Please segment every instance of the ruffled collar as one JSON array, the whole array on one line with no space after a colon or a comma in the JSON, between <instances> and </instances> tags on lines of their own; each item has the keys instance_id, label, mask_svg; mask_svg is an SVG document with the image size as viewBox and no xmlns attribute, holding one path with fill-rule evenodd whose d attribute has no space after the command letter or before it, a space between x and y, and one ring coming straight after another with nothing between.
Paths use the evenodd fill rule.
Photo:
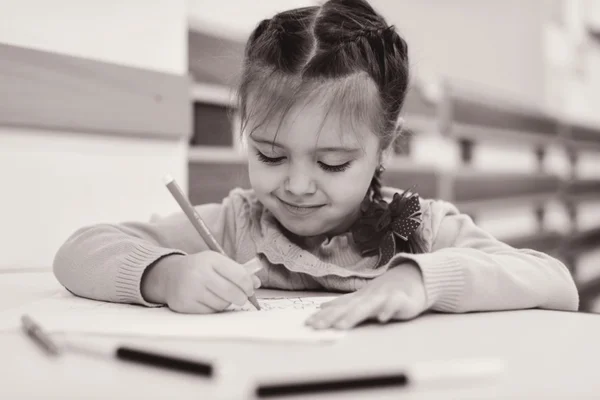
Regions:
<instances>
[{"instance_id":1,"label":"ruffled collar","mask_svg":"<svg viewBox=\"0 0 600 400\"><path fill-rule=\"evenodd\" d=\"M301 246L293 235L286 233L273 215L267 209L263 209L260 218L261 240L256 243L257 252L263 255L271 264L281 264L291 271L305 273L314 276L321 276L334 275L342 277L358 276L370 278L380 275L382 271L375 269L378 261L378 256L363 256L353 242L352 233L346 232L330 237L323 236L312 238L308 242Z\"/></svg>"},{"instance_id":2,"label":"ruffled collar","mask_svg":"<svg viewBox=\"0 0 600 400\"><path fill-rule=\"evenodd\" d=\"M355 224L349 231L328 237L324 235L311 238L307 240L301 240L285 230L271 213L262 206L255 226L260 230L255 238L256 251L263 256L272 264L280 264L290 271L308 274L317 277L332 275L342 277L354 277L373 278L382 274L389 268L389 260L399 251L404 251L403 245L396 246L390 251L390 246L384 248L386 252L382 257L381 251L365 251L364 243L357 243L356 239L361 239L355 228L362 224ZM394 191L386 190L384 196L393 200ZM387 234L390 224L383 224L387 228L379 231ZM414 198L419 203L418 195L411 200L412 208L415 204ZM398 211L397 206L399 201L397 198L393 209ZM412 212L407 214L411 218L417 216ZM420 224L420 211L419 209L418 224ZM403 231L396 229L401 235ZM398 212L393 213L397 216Z\"/></svg>"}]
</instances>

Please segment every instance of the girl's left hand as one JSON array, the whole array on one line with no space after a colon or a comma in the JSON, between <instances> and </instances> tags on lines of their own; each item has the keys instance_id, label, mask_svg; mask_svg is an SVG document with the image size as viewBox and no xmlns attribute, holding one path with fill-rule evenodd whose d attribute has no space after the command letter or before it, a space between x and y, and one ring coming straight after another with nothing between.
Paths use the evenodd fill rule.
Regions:
<instances>
[{"instance_id":1,"label":"girl's left hand","mask_svg":"<svg viewBox=\"0 0 600 400\"><path fill-rule=\"evenodd\" d=\"M321 305L321 309L307 320L306 324L317 329L335 328L340 329L349 329L366 320L375 318L382 322L386 322L392 319L405 320L414 318L425 311L427 302L425 288L420 268L414 263L409 261L391 269L379 277L374 279L358 291L344 295Z\"/></svg>"}]
</instances>

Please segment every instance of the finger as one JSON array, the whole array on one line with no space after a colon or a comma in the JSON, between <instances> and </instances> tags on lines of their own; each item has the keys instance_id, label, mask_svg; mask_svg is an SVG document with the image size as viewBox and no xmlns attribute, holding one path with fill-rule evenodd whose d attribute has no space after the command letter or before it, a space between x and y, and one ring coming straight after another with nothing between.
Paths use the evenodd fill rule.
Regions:
<instances>
[{"instance_id":1,"label":"finger","mask_svg":"<svg viewBox=\"0 0 600 400\"><path fill-rule=\"evenodd\" d=\"M379 322L387 322L393 317L400 319L407 319L410 314L412 310L409 304L410 301L407 295L403 292L395 292L393 295L389 296L387 300L383 306L382 306L378 316Z\"/></svg>"},{"instance_id":2,"label":"finger","mask_svg":"<svg viewBox=\"0 0 600 400\"><path fill-rule=\"evenodd\" d=\"M198 302L205 305L217 311L222 311L226 309L231 303L222 298L213 292L212 292L210 288L206 287L198 293L197 303Z\"/></svg>"},{"instance_id":3,"label":"finger","mask_svg":"<svg viewBox=\"0 0 600 400\"><path fill-rule=\"evenodd\" d=\"M363 296L363 301L355 305L350 309L346 315L341 318L335 323L335 327L339 329L349 329L354 327L358 324L372 317L374 317L381 308L387 301L387 296L383 294L378 295L368 296Z\"/></svg>"},{"instance_id":4,"label":"finger","mask_svg":"<svg viewBox=\"0 0 600 400\"><path fill-rule=\"evenodd\" d=\"M325 309L323 308L333 307L345 304L352 300L358 295L359 295L359 292L352 292L354 293L347 294L340 296L339 296L334 299L327 302L321 304L319 308Z\"/></svg>"},{"instance_id":5,"label":"finger","mask_svg":"<svg viewBox=\"0 0 600 400\"><path fill-rule=\"evenodd\" d=\"M257 289L261 287L261 282L259 278L257 276L253 275L252 277L253 283L254 288Z\"/></svg>"},{"instance_id":6,"label":"finger","mask_svg":"<svg viewBox=\"0 0 600 400\"><path fill-rule=\"evenodd\" d=\"M350 311L364 301L363 296L359 295L359 291L351 294L342 296L347 298L345 302L338 302L338 305L331 306L321 310L312 316L307 320L307 324L317 329L325 329L333 327L335 323Z\"/></svg>"},{"instance_id":7,"label":"finger","mask_svg":"<svg viewBox=\"0 0 600 400\"><path fill-rule=\"evenodd\" d=\"M316 329L326 329L331 328L336 321L348 312L349 306L348 304L341 304L343 305L329 307L321 310L316 313L307 319L306 324Z\"/></svg>"},{"instance_id":8,"label":"finger","mask_svg":"<svg viewBox=\"0 0 600 400\"><path fill-rule=\"evenodd\" d=\"M353 293L345 294L338 297L333 300L323 303L318 307L321 309L311 316L306 320L306 324L315 327L315 323L323 319L327 320L329 315L332 311L327 311L333 308L337 308L346 304L354 298L356 294L356 292Z\"/></svg>"},{"instance_id":9,"label":"finger","mask_svg":"<svg viewBox=\"0 0 600 400\"><path fill-rule=\"evenodd\" d=\"M219 274L215 272L206 275L205 280L206 280L205 285L211 292L228 302L241 306L245 304L248 298L248 296L236 285Z\"/></svg>"},{"instance_id":10,"label":"finger","mask_svg":"<svg viewBox=\"0 0 600 400\"><path fill-rule=\"evenodd\" d=\"M218 310L214 309L207 305L191 300L186 301L174 301L168 304L169 309L173 311L178 313L189 314L208 314L217 312Z\"/></svg>"},{"instance_id":11,"label":"finger","mask_svg":"<svg viewBox=\"0 0 600 400\"><path fill-rule=\"evenodd\" d=\"M232 283L240 288L246 295L248 297L254 294L254 285L250 274L245 270L243 266L224 256L223 255L221 260L213 265L213 270Z\"/></svg>"}]
</instances>

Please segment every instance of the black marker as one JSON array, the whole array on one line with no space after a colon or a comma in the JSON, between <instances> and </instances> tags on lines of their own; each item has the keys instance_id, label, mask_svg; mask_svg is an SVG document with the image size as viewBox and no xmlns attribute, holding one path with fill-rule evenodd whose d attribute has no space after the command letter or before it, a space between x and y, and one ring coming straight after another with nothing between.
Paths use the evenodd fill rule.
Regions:
<instances>
[{"instance_id":1,"label":"black marker","mask_svg":"<svg viewBox=\"0 0 600 400\"><path fill-rule=\"evenodd\" d=\"M214 370L212 364L205 362L180 358L175 356L153 353L143 350L135 349L127 347L118 347L115 354L117 358L125 361L143 364L145 365L168 369L181 372L208 377L212 377Z\"/></svg>"},{"instance_id":2,"label":"black marker","mask_svg":"<svg viewBox=\"0 0 600 400\"><path fill-rule=\"evenodd\" d=\"M330 392L365 389L378 389L392 387L402 387L408 384L408 377L402 373L391 373L371 376L358 376L346 378L322 379L317 379L310 381L298 381L269 384L260 384L256 390L256 396L263 398L289 396Z\"/></svg>"},{"instance_id":3,"label":"black marker","mask_svg":"<svg viewBox=\"0 0 600 400\"><path fill-rule=\"evenodd\" d=\"M412 365L407 372L398 371L386 372L374 372L358 374L348 373L344 375L339 374L317 377L304 377L290 378L270 383L259 383L255 390L255 395L260 398L278 397L300 395L369 389L400 388L413 384L450 383L454 384L471 379L480 379L499 375L504 369L504 361L497 359L461 359L457 360L424 362Z\"/></svg>"}]
</instances>

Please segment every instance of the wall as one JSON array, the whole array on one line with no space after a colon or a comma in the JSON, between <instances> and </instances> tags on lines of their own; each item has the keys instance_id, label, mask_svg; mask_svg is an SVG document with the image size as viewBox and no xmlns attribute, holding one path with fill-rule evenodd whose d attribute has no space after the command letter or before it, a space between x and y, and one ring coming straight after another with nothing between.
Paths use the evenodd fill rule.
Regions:
<instances>
[{"instance_id":1,"label":"wall","mask_svg":"<svg viewBox=\"0 0 600 400\"><path fill-rule=\"evenodd\" d=\"M241 0L211 1L209 5L206 0L188 0L188 15L192 27L200 30L218 33L224 36L236 39L241 39L245 40L254 27L263 19L271 16L278 12L289 9L315 5L319 2L315 0L267 0L255 1Z\"/></svg>"},{"instance_id":2,"label":"wall","mask_svg":"<svg viewBox=\"0 0 600 400\"><path fill-rule=\"evenodd\" d=\"M165 214L176 210L177 206L162 184L162 175L170 172L184 187L187 180L187 141L145 140L115 136L111 137L95 135L88 132L68 132L0 127L0 181L4 187L0 203L0 268L49 267L57 248L75 229L88 224L129 220L148 220L153 213ZM125 2L108 2L68 0L43 1L25 0L0 3L0 43L76 56L128 66L182 75L187 73L187 21L185 0L129 0ZM11 100L0 93L0 102Z\"/></svg>"},{"instance_id":3,"label":"wall","mask_svg":"<svg viewBox=\"0 0 600 400\"><path fill-rule=\"evenodd\" d=\"M598 112L600 105L600 33L595 37L589 33L590 29L600 32L600 0L572 0L557 2L557 17L545 28L544 39L547 64L546 82L549 89L547 102L549 106L569 119L592 125L600 125L600 116Z\"/></svg>"}]
</instances>

